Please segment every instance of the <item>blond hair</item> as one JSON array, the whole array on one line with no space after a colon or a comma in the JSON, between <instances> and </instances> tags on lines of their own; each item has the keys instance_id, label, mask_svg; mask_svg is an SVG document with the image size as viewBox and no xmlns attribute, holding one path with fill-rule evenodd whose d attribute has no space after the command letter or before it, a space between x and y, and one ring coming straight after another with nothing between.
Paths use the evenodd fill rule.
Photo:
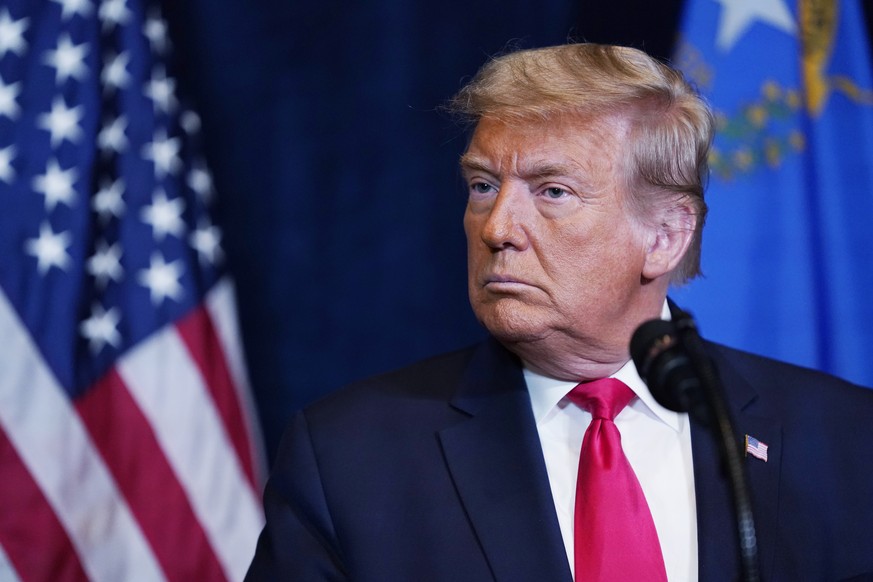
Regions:
<instances>
[{"instance_id":1,"label":"blond hair","mask_svg":"<svg viewBox=\"0 0 873 582\"><path fill-rule=\"evenodd\" d=\"M447 109L473 124L484 117L513 122L535 119L547 120L570 114L592 119L615 116L629 121L629 128L624 149L625 178L630 204L640 218L653 217L655 208L681 200L689 203L698 219L690 247L672 276L673 283L683 283L700 274L700 254L702 231L707 208L703 198L705 178L708 172L706 162L714 125L711 110L680 73L636 49L587 43L580 43L513 52L492 59L449 101Z\"/></svg>"}]
</instances>

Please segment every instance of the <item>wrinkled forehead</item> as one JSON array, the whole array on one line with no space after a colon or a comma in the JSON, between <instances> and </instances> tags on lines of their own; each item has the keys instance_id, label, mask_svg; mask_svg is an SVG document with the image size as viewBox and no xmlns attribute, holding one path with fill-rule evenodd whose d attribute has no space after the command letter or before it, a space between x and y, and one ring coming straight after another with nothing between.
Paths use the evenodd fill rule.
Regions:
<instances>
[{"instance_id":1,"label":"wrinkled forehead","mask_svg":"<svg viewBox=\"0 0 873 582\"><path fill-rule=\"evenodd\" d=\"M484 117L479 120L472 134L465 153L460 160L461 169L465 172L480 170L496 173L509 173L521 175L603 171L614 171L622 155L628 132L628 120L616 115L602 116L563 114L544 118L528 118L509 120L497 117Z\"/></svg>"}]
</instances>

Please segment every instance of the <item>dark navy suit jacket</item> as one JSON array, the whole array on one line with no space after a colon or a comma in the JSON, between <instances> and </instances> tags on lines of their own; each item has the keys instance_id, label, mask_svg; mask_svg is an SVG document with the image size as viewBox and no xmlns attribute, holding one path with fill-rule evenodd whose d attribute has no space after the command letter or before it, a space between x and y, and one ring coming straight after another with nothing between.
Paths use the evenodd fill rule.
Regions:
<instances>
[{"instance_id":1,"label":"dark navy suit jacket","mask_svg":"<svg viewBox=\"0 0 873 582\"><path fill-rule=\"evenodd\" d=\"M247 580L346 580L384 582L417 581L572 581L520 362L493 339L478 346L439 357L347 387L296 415L284 436L265 494L266 523ZM757 527L762 576L765 581L814 581L873 578L873 398L873 392L828 376L708 343L723 382L737 433L752 435L769 446L769 461L746 457ZM722 473L715 440L704 427L692 423L692 443L698 523L699 569L701 581L738 579L737 547L730 495Z\"/></svg>"}]
</instances>

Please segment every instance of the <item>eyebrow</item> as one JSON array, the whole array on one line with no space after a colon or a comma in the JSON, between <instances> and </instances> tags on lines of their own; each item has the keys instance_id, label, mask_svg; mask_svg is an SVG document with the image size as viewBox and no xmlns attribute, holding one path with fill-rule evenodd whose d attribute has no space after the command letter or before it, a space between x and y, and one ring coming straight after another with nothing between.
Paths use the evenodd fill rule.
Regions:
<instances>
[{"instance_id":1,"label":"eyebrow","mask_svg":"<svg viewBox=\"0 0 873 582\"><path fill-rule=\"evenodd\" d=\"M544 161L538 161L530 164L526 164L521 173L521 178L544 178L558 176L565 176L579 180L583 180L583 176L579 169L567 164L555 163ZM463 154L460 159L460 164L462 171L479 171L490 174L495 173L491 166L480 158L469 154Z\"/></svg>"},{"instance_id":2,"label":"eyebrow","mask_svg":"<svg viewBox=\"0 0 873 582\"><path fill-rule=\"evenodd\" d=\"M459 163L462 171L481 171L487 173L493 173L489 165L480 159L465 152L460 158Z\"/></svg>"}]
</instances>

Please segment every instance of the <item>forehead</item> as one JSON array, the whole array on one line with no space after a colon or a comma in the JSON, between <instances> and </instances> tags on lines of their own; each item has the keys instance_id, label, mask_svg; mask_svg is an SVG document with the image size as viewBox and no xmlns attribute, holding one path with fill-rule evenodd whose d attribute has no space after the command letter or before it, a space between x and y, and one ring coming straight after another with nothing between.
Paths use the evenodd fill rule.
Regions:
<instances>
[{"instance_id":1,"label":"forehead","mask_svg":"<svg viewBox=\"0 0 873 582\"><path fill-rule=\"evenodd\" d=\"M460 160L463 171L480 170L501 174L572 173L616 172L628 124L618 117L597 117L565 114L547 119L530 119L507 121L484 116L478 123L467 150Z\"/></svg>"}]
</instances>

